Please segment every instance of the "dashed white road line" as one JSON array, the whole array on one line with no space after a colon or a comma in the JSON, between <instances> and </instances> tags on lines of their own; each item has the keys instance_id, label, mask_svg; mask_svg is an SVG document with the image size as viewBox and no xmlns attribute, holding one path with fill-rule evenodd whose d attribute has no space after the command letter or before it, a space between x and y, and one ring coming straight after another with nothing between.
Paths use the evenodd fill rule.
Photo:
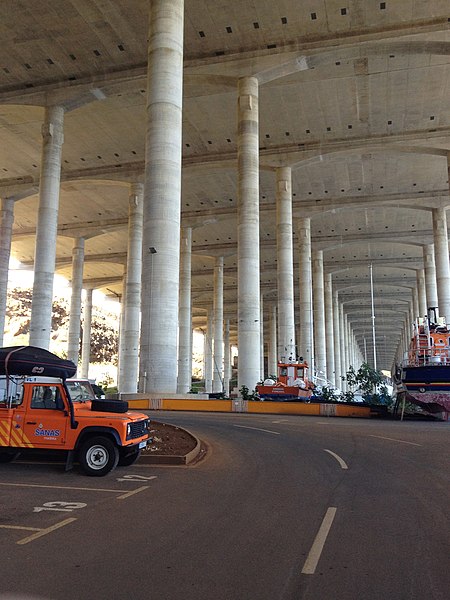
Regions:
<instances>
[{"instance_id":1,"label":"dashed white road line","mask_svg":"<svg viewBox=\"0 0 450 600\"><path fill-rule=\"evenodd\" d=\"M386 437L369 434L369 437L373 437L376 438L381 439L398 442L398 443L402 443L406 444L413 445L421 447L423 445L416 443L411 442L403 440L402 440Z\"/></svg>"},{"instance_id":2,"label":"dashed white road line","mask_svg":"<svg viewBox=\"0 0 450 600\"><path fill-rule=\"evenodd\" d=\"M254 430L260 431L273 434L276 435L280 435L280 432L277 432L269 430L253 427L238 425L234 424L234 427L236 427Z\"/></svg>"},{"instance_id":3,"label":"dashed white road line","mask_svg":"<svg viewBox=\"0 0 450 600\"><path fill-rule=\"evenodd\" d=\"M335 453L330 450L326 449L323 450L328 453L336 459L340 465L342 469L347 470L348 468L347 464L346 463L342 458Z\"/></svg>"},{"instance_id":4,"label":"dashed white road line","mask_svg":"<svg viewBox=\"0 0 450 600\"><path fill-rule=\"evenodd\" d=\"M326 541L329 532L335 516L337 509L336 507L329 507L326 513L320 528L317 534L302 570L302 574L314 574Z\"/></svg>"}]
</instances>

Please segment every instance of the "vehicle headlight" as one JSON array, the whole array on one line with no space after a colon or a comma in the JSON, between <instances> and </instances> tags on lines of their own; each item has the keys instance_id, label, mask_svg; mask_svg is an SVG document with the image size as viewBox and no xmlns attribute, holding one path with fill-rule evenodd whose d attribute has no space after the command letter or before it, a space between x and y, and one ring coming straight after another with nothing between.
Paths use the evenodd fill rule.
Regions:
<instances>
[{"instance_id":1,"label":"vehicle headlight","mask_svg":"<svg viewBox=\"0 0 450 600\"><path fill-rule=\"evenodd\" d=\"M131 434L131 425L129 422L127 425L127 438L129 438Z\"/></svg>"}]
</instances>

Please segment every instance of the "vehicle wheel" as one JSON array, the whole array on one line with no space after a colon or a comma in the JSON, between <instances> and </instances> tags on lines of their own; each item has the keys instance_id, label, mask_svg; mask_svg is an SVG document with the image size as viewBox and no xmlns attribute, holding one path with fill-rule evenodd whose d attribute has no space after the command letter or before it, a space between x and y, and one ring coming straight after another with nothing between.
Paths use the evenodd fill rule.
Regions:
<instances>
[{"instance_id":1,"label":"vehicle wheel","mask_svg":"<svg viewBox=\"0 0 450 600\"><path fill-rule=\"evenodd\" d=\"M119 466L130 466L134 464L138 459L140 456L141 452L138 448L138 450L125 456L121 456L118 461Z\"/></svg>"},{"instance_id":2,"label":"vehicle wheel","mask_svg":"<svg viewBox=\"0 0 450 600\"><path fill-rule=\"evenodd\" d=\"M82 468L86 475L93 476L103 476L112 471L117 466L119 458L119 450L113 441L106 437L99 436L90 438L82 443L79 453L79 461Z\"/></svg>"},{"instance_id":3,"label":"vehicle wheel","mask_svg":"<svg viewBox=\"0 0 450 600\"><path fill-rule=\"evenodd\" d=\"M1 451L0 454L0 463L7 463L12 461L17 458L20 454L20 452L8 451Z\"/></svg>"}]
</instances>

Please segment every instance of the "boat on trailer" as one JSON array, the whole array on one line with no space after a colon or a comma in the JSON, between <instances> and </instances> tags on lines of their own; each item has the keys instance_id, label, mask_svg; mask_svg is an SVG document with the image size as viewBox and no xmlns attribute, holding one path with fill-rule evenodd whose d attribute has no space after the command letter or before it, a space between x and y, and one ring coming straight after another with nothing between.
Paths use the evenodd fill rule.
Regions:
<instances>
[{"instance_id":1,"label":"boat on trailer","mask_svg":"<svg viewBox=\"0 0 450 600\"><path fill-rule=\"evenodd\" d=\"M266 379L263 383L256 386L256 389L261 400L284 401L309 401L312 395L314 386L312 382L308 380L308 364L300 358L299 362L279 362L277 366L277 380L271 379Z\"/></svg>"},{"instance_id":2,"label":"boat on trailer","mask_svg":"<svg viewBox=\"0 0 450 600\"><path fill-rule=\"evenodd\" d=\"M402 365L396 372L397 396L398 401L402 399L413 403L430 413L443 413L444 420L448 418L450 411L450 330L443 317L437 317L437 308L430 308L427 316L417 318L414 324L408 352Z\"/></svg>"}]
</instances>

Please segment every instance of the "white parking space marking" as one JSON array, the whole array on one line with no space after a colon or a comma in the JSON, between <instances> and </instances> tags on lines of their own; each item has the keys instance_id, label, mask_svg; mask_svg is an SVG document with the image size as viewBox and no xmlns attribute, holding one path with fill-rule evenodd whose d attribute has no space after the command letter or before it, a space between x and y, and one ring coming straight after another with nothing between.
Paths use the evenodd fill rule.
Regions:
<instances>
[{"instance_id":1,"label":"white parking space marking","mask_svg":"<svg viewBox=\"0 0 450 600\"><path fill-rule=\"evenodd\" d=\"M42 529L31 535L16 542L19 545L24 545L33 541L48 534L77 520L76 518L69 518L56 524L44 529Z\"/></svg>"},{"instance_id":2,"label":"white parking space marking","mask_svg":"<svg viewBox=\"0 0 450 600\"><path fill-rule=\"evenodd\" d=\"M236 425L235 423L234 427L236 427L248 429L253 430L260 431L273 434L276 435L280 435L280 432L277 432L269 430L253 427L246 426L240 425Z\"/></svg>"},{"instance_id":3,"label":"white parking space marking","mask_svg":"<svg viewBox=\"0 0 450 600\"><path fill-rule=\"evenodd\" d=\"M120 500L128 498L131 496L146 490L149 489L149 486L143 486L143 487L130 491L122 495L117 497L117 499L121 499Z\"/></svg>"},{"instance_id":4,"label":"white parking space marking","mask_svg":"<svg viewBox=\"0 0 450 600\"><path fill-rule=\"evenodd\" d=\"M83 487L59 486L42 485L38 484L12 483L0 483L1 486L24 487L38 488L49 489L60 489L65 490L86 491L103 492L116 493L122 493L128 490L116 489L95 488Z\"/></svg>"},{"instance_id":5,"label":"white parking space marking","mask_svg":"<svg viewBox=\"0 0 450 600\"><path fill-rule=\"evenodd\" d=\"M326 541L329 532L335 516L337 509L336 507L329 507L309 553L302 570L302 574L314 574Z\"/></svg>"},{"instance_id":6,"label":"white parking space marking","mask_svg":"<svg viewBox=\"0 0 450 600\"><path fill-rule=\"evenodd\" d=\"M336 459L340 465L342 469L347 470L348 468L348 467L344 460L339 456L335 453L330 450L326 449L323 450L328 453Z\"/></svg>"},{"instance_id":7,"label":"white parking space marking","mask_svg":"<svg viewBox=\"0 0 450 600\"><path fill-rule=\"evenodd\" d=\"M157 478L157 476L145 476L136 474L132 474L130 475L126 475L121 478L117 478L117 481L121 482L125 481L126 482L131 481L129 482L137 481L141 482L145 481L149 481Z\"/></svg>"},{"instance_id":8,"label":"white parking space marking","mask_svg":"<svg viewBox=\"0 0 450 600\"><path fill-rule=\"evenodd\" d=\"M76 509L83 508L87 507L87 503L77 502L53 501L42 504L43 506L34 507L33 512L53 511L66 512L71 512Z\"/></svg>"},{"instance_id":9,"label":"white parking space marking","mask_svg":"<svg viewBox=\"0 0 450 600\"><path fill-rule=\"evenodd\" d=\"M32 531L41 531L41 528L29 527L25 526L7 525L0 525L0 528L5 529L21 530Z\"/></svg>"},{"instance_id":10,"label":"white parking space marking","mask_svg":"<svg viewBox=\"0 0 450 600\"><path fill-rule=\"evenodd\" d=\"M402 440L386 437L369 434L369 437L373 437L375 438L387 440L396 442L401 443L418 446L420 447L423 445L416 443L411 442L403 440Z\"/></svg>"},{"instance_id":11,"label":"white parking space marking","mask_svg":"<svg viewBox=\"0 0 450 600\"><path fill-rule=\"evenodd\" d=\"M282 423L289 422L289 420L285 419L281 420L275 420L271 422L277 424L279 423Z\"/></svg>"}]
</instances>

